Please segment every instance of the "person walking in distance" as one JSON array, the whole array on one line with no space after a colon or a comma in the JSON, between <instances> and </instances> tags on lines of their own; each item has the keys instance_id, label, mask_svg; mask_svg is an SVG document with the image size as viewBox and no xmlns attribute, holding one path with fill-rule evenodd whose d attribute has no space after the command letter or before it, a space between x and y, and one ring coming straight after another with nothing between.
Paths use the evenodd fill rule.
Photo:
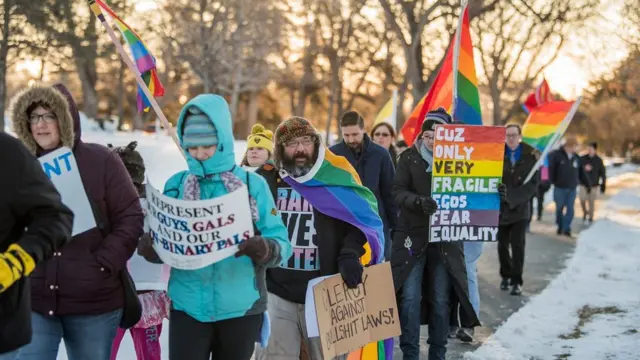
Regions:
<instances>
[{"instance_id":1,"label":"person walking in distance","mask_svg":"<svg viewBox=\"0 0 640 360\"><path fill-rule=\"evenodd\" d=\"M501 290L508 290L509 286L513 287L510 294L519 296L522 292L524 260L525 260L525 238L530 215L530 200L537 193L539 175L535 174L528 183L523 182L536 164L539 154L533 147L521 142L522 135L520 126L513 124L506 127L506 139L502 181L506 186L506 199L501 204L498 237L498 251L500 267L500 275L502 279L500 286Z\"/></svg>"},{"instance_id":2,"label":"person walking in distance","mask_svg":"<svg viewBox=\"0 0 640 360\"><path fill-rule=\"evenodd\" d=\"M0 159L3 165L2 176L0 176L0 360L17 360L18 349L31 341L32 337L29 276L36 266L49 259L71 239L73 213L62 203L60 195L42 170L42 166L21 142L8 134L0 133Z\"/></svg>"},{"instance_id":3,"label":"person walking in distance","mask_svg":"<svg viewBox=\"0 0 640 360\"><path fill-rule=\"evenodd\" d=\"M587 153L581 157L581 163L588 178L591 186L591 191L586 191L588 190L585 185L581 185L580 190L580 201L583 213L583 222L587 225L593 222L595 210L595 204L598 194L598 186L601 194L604 194L606 189L606 170L602 159L597 153L597 143L593 142L587 146Z\"/></svg>"},{"instance_id":4,"label":"person walking in distance","mask_svg":"<svg viewBox=\"0 0 640 360\"><path fill-rule=\"evenodd\" d=\"M340 122L341 129L343 136L343 141L331 147L330 150L337 155L344 156L356 170L363 184L373 192L376 197L379 214L385 227L385 258L389 258L391 247L391 234L396 225L397 213L397 206L394 202L391 190L395 172L392 157L387 149L373 142L364 130L364 119L357 111L348 111L343 116Z\"/></svg>"},{"instance_id":5,"label":"person walking in distance","mask_svg":"<svg viewBox=\"0 0 640 360\"><path fill-rule=\"evenodd\" d=\"M576 153L577 142L574 137L568 136L561 148L551 153L549 157L549 177L551 182L554 186L554 200L556 207L556 214L557 234L571 237L571 225L573 220L576 195L578 185L582 184L588 195L592 190L589 179L586 175L580 158Z\"/></svg>"}]
</instances>

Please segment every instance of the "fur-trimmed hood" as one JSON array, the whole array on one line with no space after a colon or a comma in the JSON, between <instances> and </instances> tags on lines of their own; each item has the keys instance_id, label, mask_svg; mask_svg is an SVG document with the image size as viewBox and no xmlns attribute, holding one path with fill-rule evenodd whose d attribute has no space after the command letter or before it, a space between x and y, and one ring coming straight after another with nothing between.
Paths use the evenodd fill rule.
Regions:
<instances>
[{"instance_id":1,"label":"fur-trimmed hood","mask_svg":"<svg viewBox=\"0 0 640 360\"><path fill-rule=\"evenodd\" d=\"M53 86L45 86L39 85L28 88L17 94L11 101L10 110L11 117L16 135L22 141L32 154L37 155L41 150L38 146L31 132L28 117L27 110L33 103L40 102L46 104L58 119L59 130L62 146L66 146L73 149L79 138L79 115L72 97L64 85L57 84Z\"/></svg>"}]
</instances>

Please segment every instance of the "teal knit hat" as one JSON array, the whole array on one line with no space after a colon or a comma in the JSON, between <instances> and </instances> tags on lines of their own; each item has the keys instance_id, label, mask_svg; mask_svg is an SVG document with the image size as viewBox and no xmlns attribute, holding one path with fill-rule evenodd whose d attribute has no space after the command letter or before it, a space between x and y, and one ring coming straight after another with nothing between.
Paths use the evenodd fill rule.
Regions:
<instances>
[{"instance_id":1,"label":"teal knit hat","mask_svg":"<svg viewBox=\"0 0 640 360\"><path fill-rule=\"evenodd\" d=\"M201 146L210 146L218 144L217 130L212 122L207 115L202 112L199 108L193 106L187 109L188 114L186 115L183 130L182 146L186 149Z\"/></svg>"}]
</instances>

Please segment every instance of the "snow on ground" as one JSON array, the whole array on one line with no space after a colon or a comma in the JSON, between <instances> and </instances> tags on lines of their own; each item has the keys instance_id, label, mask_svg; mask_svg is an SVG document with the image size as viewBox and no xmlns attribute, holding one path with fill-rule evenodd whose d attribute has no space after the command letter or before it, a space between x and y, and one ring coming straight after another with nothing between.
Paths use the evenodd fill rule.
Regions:
<instances>
[{"instance_id":1,"label":"snow on ground","mask_svg":"<svg viewBox=\"0 0 640 360\"><path fill-rule=\"evenodd\" d=\"M568 262L567 268L541 293L508 319L487 342L473 353L466 353L464 359L469 360L591 359L609 359L624 360L638 359L637 346L640 342L640 260L640 172L619 175L628 183L632 181L632 187L619 192L606 202L604 207L599 210L604 218L595 222L591 227L580 234L574 255Z\"/></svg>"}]
</instances>

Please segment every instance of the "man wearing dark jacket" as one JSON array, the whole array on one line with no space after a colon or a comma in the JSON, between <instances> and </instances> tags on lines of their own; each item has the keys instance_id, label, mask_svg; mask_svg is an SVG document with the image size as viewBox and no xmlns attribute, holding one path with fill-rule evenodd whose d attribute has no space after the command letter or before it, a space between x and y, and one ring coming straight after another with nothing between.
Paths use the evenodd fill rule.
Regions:
<instances>
[{"instance_id":1,"label":"man wearing dark jacket","mask_svg":"<svg viewBox=\"0 0 640 360\"><path fill-rule=\"evenodd\" d=\"M530 201L537 191L539 177L536 173L529 182L523 183L527 176L534 167L538 159L538 153L533 147L521 142L521 129L519 125L508 125L506 129L506 139L502 181L506 186L507 190L506 201L501 204L498 237L498 251L502 281L500 286L502 290L507 290L512 285L511 295L521 295L523 280L522 276L525 256L525 237L530 215Z\"/></svg>"},{"instance_id":2,"label":"man wearing dark jacket","mask_svg":"<svg viewBox=\"0 0 640 360\"><path fill-rule=\"evenodd\" d=\"M580 188L580 200L583 213L583 220L587 225L593 221L595 209L595 202L598 192L596 187L600 187L600 193L604 195L606 187L606 170L602 159L597 153L597 143L594 142L588 145L587 154L581 157L581 163L583 166L587 177L591 185L591 192L587 191L587 189L583 184Z\"/></svg>"},{"instance_id":3,"label":"man wearing dark jacket","mask_svg":"<svg viewBox=\"0 0 640 360\"><path fill-rule=\"evenodd\" d=\"M586 175L580 157L576 154L577 140L573 137L567 137L563 146L559 149L551 153L549 157L549 177L551 182L554 186L554 200L556 207L556 213L557 235L562 234L571 238L571 225L574 215L574 210L577 188L579 184L584 184L586 193L590 193L592 189L589 180ZM566 207L566 214L563 212Z\"/></svg>"},{"instance_id":4,"label":"man wearing dark jacket","mask_svg":"<svg viewBox=\"0 0 640 360\"><path fill-rule=\"evenodd\" d=\"M428 112L421 128L421 135L414 144L400 155L392 190L395 202L400 208L400 214L396 230L394 234L391 262L395 288L401 293L399 311L401 326L400 347L406 360L418 360L420 352L420 324L428 324L429 360L444 360L445 356L449 326L449 308L451 291L454 291L466 320L462 326L472 328L480 324L469 298L467 277L462 242L438 242L429 244L430 234L430 216L437 211L437 203L431 196L431 185L433 166L433 151L435 126L439 124L451 124L451 117L443 108Z\"/></svg>"},{"instance_id":5,"label":"man wearing dark jacket","mask_svg":"<svg viewBox=\"0 0 640 360\"><path fill-rule=\"evenodd\" d=\"M305 312L305 298L308 281L318 277L340 273L347 287L354 288L361 284L363 269L358 259L364 254L365 236L359 229L342 220L325 215L281 178L275 166L268 163L256 171L267 180L276 201L276 206L288 231L293 250L293 256L278 268L268 269L266 275L267 287L269 294L268 308L272 329L269 343L267 349L258 349L256 359L261 360L287 360L299 358L301 339L305 344L311 360L322 359L322 350L319 338L309 338L306 331ZM318 160L319 151L323 151L320 136L307 120L299 117L293 117L280 124L275 132L274 160L277 167L284 170L295 179L308 175ZM346 359L345 355L337 359Z\"/></svg>"},{"instance_id":6,"label":"man wearing dark jacket","mask_svg":"<svg viewBox=\"0 0 640 360\"><path fill-rule=\"evenodd\" d=\"M42 170L41 164L37 160L18 140L6 134L0 134L0 155L3 165L2 175L0 179L0 360L16 359L17 349L31 342L31 315L29 275L34 269L36 265L48 259L60 248L71 239L73 213L62 204L60 196L53 185Z\"/></svg>"},{"instance_id":7,"label":"man wearing dark jacket","mask_svg":"<svg viewBox=\"0 0 640 360\"><path fill-rule=\"evenodd\" d=\"M390 235L396 226L397 212L397 207L393 200L391 189L395 173L394 165L388 150L377 144L373 143L364 130L364 119L355 111L348 111L343 116L340 123L343 139L341 143L334 145L329 149L336 155L344 156L356 170L363 184L373 192L376 197L378 205L378 211L385 227L385 258L389 258L391 247Z\"/></svg>"}]
</instances>

